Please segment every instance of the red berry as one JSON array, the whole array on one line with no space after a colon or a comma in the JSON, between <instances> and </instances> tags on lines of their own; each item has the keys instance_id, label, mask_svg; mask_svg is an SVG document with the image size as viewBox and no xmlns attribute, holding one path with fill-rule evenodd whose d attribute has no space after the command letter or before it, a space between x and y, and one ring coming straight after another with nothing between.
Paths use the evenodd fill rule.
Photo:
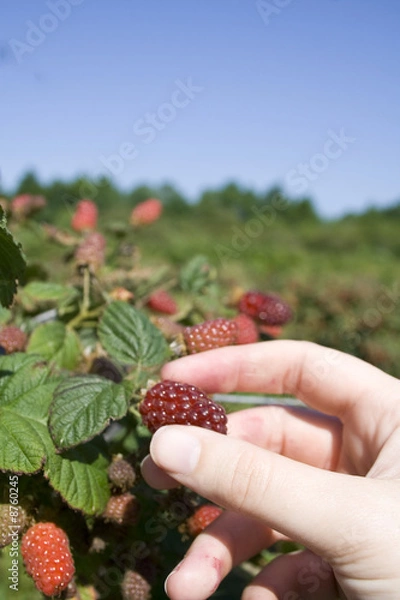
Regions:
<instances>
[{"instance_id":1,"label":"red berry","mask_svg":"<svg viewBox=\"0 0 400 600\"><path fill-rule=\"evenodd\" d=\"M88 199L84 199L77 203L75 212L72 218L71 225L74 230L78 232L84 231L88 231L96 229L98 216L98 209L96 205L93 201Z\"/></svg>"},{"instance_id":2,"label":"red berry","mask_svg":"<svg viewBox=\"0 0 400 600\"><path fill-rule=\"evenodd\" d=\"M285 325L292 317L292 312L287 303L282 300L279 296L272 294L268 294L258 291L247 291L240 299L238 307L240 312L244 313L263 324L268 325Z\"/></svg>"},{"instance_id":3,"label":"red berry","mask_svg":"<svg viewBox=\"0 0 400 600\"><path fill-rule=\"evenodd\" d=\"M76 250L75 255L75 259L78 265L88 265L94 272L104 264L106 241L102 234L97 232L93 232L88 234Z\"/></svg>"},{"instance_id":4,"label":"red berry","mask_svg":"<svg viewBox=\"0 0 400 600\"><path fill-rule=\"evenodd\" d=\"M75 570L73 559L70 549L68 537L64 531L51 522L39 522L28 529L22 538L21 551L27 573L32 577L38 590L48 596L54 596L60 594L68 585L74 576Z\"/></svg>"},{"instance_id":5,"label":"red berry","mask_svg":"<svg viewBox=\"0 0 400 600\"><path fill-rule=\"evenodd\" d=\"M146 579L142 575L136 571L131 570L127 570L124 576L121 587L123 600L150 600L150 585Z\"/></svg>"},{"instance_id":6,"label":"red berry","mask_svg":"<svg viewBox=\"0 0 400 600\"><path fill-rule=\"evenodd\" d=\"M191 354L234 344L236 341L238 330L237 324L232 319L218 318L217 319L206 321L197 325L185 327L183 334L188 353Z\"/></svg>"},{"instance_id":7,"label":"red berry","mask_svg":"<svg viewBox=\"0 0 400 600\"><path fill-rule=\"evenodd\" d=\"M282 326L276 325L263 325L261 324L259 328L260 332L270 337L275 338L280 336L282 332Z\"/></svg>"},{"instance_id":8,"label":"red berry","mask_svg":"<svg viewBox=\"0 0 400 600\"><path fill-rule=\"evenodd\" d=\"M42 196L36 196L28 194L23 194L13 198L11 202L10 209L13 217L20 220L24 219L42 208L46 205L46 199Z\"/></svg>"},{"instance_id":9,"label":"red berry","mask_svg":"<svg viewBox=\"0 0 400 600\"><path fill-rule=\"evenodd\" d=\"M223 513L222 509L214 505L210 504L205 504L196 509L194 513L187 521L187 530L191 536L196 537L200 533L218 517Z\"/></svg>"},{"instance_id":10,"label":"red berry","mask_svg":"<svg viewBox=\"0 0 400 600\"><path fill-rule=\"evenodd\" d=\"M178 310L176 302L168 292L164 290L157 290L150 295L147 302L147 306L151 309L158 312L171 315L176 314L177 310Z\"/></svg>"},{"instance_id":11,"label":"red berry","mask_svg":"<svg viewBox=\"0 0 400 600\"><path fill-rule=\"evenodd\" d=\"M238 330L236 344L243 344L254 343L258 341L259 339L258 329L256 324L253 319L244 313L240 313L233 318L233 321L237 324Z\"/></svg>"},{"instance_id":12,"label":"red berry","mask_svg":"<svg viewBox=\"0 0 400 600\"><path fill-rule=\"evenodd\" d=\"M150 198L142 202L141 202L134 207L131 213L130 221L132 225L136 226L139 225L146 225L158 220L161 215L163 207L161 201L155 198Z\"/></svg>"},{"instance_id":13,"label":"red berry","mask_svg":"<svg viewBox=\"0 0 400 600\"><path fill-rule=\"evenodd\" d=\"M24 332L18 327L11 325L5 326L0 330L0 344L5 350L7 354L11 354L15 352L21 352L25 350L26 344L28 339L26 333Z\"/></svg>"},{"instance_id":14,"label":"red berry","mask_svg":"<svg viewBox=\"0 0 400 600\"><path fill-rule=\"evenodd\" d=\"M171 424L194 425L225 434L227 433L227 417L224 408L212 400L200 389L192 385L166 380L155 385L149 389L139 406L139 411L146 426L153 433L162 426Z\"/></svg>"},{"instance_id":15,"label":"red berry","mask_svg":"<svg viewBox=\"0 0 400 600\"><path fill-rule=\"evenodd\" d=\"M113 495L110 497L102 516L105 520L124 527L137 524L139 515L140 507L137 498L129 492L128 492L117 495Z\"/></svg>"}]
</instances>

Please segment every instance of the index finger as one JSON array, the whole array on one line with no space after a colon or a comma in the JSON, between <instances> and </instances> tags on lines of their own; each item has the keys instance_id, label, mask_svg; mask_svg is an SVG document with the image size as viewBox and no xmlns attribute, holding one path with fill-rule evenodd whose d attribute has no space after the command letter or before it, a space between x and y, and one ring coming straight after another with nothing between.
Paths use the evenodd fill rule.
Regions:
<instances>
[{"instance_id":1,"label":"index finger","mask_svg":"<svg viewBox=\"0 0 400 600\"><path fill-rule=\"evenodd\" d=\"M243 391L261 393L289 394L295 396L317 410L340 418L362 398L364 411L368 405L383 402L387 398L391 398L390 390L399 395L399 381L369 364L353 356L309 342L286 340L280 340L239 346L231 346L184 357L165 365L162 372L162 377L197 385L208 393Z\"/></svg>"}]
</instances>

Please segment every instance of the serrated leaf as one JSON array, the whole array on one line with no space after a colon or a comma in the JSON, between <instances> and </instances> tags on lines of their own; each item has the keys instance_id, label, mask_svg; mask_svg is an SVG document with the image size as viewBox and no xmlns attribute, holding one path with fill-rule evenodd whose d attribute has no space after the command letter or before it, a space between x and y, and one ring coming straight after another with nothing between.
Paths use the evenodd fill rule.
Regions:
<instances>
[{"instance_id":1,"label":"serrated leaf","mask_svg":"<svg viewBox=\"0 0 400 600\"><path fill-rule=\"evenodd\" d=\"M53 378L47 366L40 361L37 356L19 353L8 356L0 357L0 471L31 474L43 469L52 486L72 508L81 510L89 515L102 513L109 496L109 488L106 469L109 462L103 450L99 449L99 444L89 443L62 454L57 454L47 426L48 412L55 390L60 383L59 379Z\"/></svg>"},{"instance_id":2,"label":"serrated leaf","mask_svg":"<svg viewBox=\"0 0 400 600\"><path fill-rule=\"evenodd\" d=\"M180 285L184 291L194 294L201 292L212 280L213 276L212 270L208 260L205 256L197 255L188 261L182 268L180 274Z\"/></svg>"},{"instance_id":3,"label":"serrated leaf","mask_svg":"<svg viewBox=\"0 0 400 600\"><path fill-rule=\"evenodd\" d=\"M26 266L25 259L22 250L21 245L16 242L6 226L6 220L2 209L0 206L0 304L5 307L10 306L13 300L14 295L17 290L17 281L23 276Z\"/></svg>"},{"instance_id":4,"label":"serrated leaf","mask_svg":"<svg viewBox=\"0 0 400 600\"><path fill-rule=\"evenodd\" d=\"M73 287L50 282L35 281L28 284L19 291L19 300L25 310L31 312L39 308L56 306L58 308L74 301L79 295L78 291Z\"/></svg>"},{"instance_id":5,"label":"serrated leaf","mask_svg":"<svg viewBox=\"0 0 400 600\"><path fill-rule=\"evenodd\" d=\"M110 496L107 474L107 468L109 461L97 444L91 442L61 454L50 453L44 469L44 473L52 487L61 494L62 498L73 508L81 511L88 515L100 514L104 509Z\"/></svg>"},{"instance_id":6,"label":"serrated leaf","mask_svg":"<svg viewBox=\"0 0 400 600\"><path fill-rule=\"evenodd\" d=\"M105 429L111 419L119 419L125 415L129 406L129 395L125 393L125 387L101 377L88 375L70 378L64 381L57 387L50 409L49 425L53 441L58 449L69 449L92 438Z\"/></svg>"},{"instance_id":7,"label":"serrated leaf","mask_svg":"<svg viewBox=\"0 0 400 600\"><path fill-rule=\"evenodd\" d=\"M145 314L127 303L117 301L112 303L107 307L99 324L98 334L102 345L110 355L122 363L147 368L159 366L166 360L168 349L165 339L161 333L150 321Z\"/></svg>"},{"instance_id":8,"label":"serrated leaf","mask_svg":"<svg viewBox=\"0 0 400 600\"><path fill-rule=\"evenodd\" d=\"M80 341L75 331L68 329L62 322L56 321L55 322L45 323L39 326L35 329L30 337L27 349L27 352L41 355L44 359L48 360L50 364L55 364L62 368L73 370L79 362L81 352Z\"/></svg>"},{"instance_id":9,"label":"serrated leaf","mask_svg":"<svg viewBox=\"0 0 400 600\"><path fill-rule=\"evenodd\" d=\"M58 381L51 378L48 368L40 362L37 356L30 356L21 353L0 358L0 470L7 470L20 473L33 473L39 470L46 459L46 439L51 442L47 427L47 414Z\"/></svg>"}]
</instances>

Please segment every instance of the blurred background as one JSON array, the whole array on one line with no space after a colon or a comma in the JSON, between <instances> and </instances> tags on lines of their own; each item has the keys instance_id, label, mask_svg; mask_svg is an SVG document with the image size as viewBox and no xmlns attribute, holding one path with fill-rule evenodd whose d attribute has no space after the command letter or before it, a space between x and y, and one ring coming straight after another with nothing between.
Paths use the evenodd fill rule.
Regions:
<instances>
[{"instance_id":1,"label":"blurred background","mask_svg":"<svg viewBox=\"0 0 400 600\"><path fill-rule=\"evenodd\" d=\"M131 208L152 195L163 200L164 218L140 234L140 248L147 261L179 265L190 255L205 254L227 285L281 292L296 311L296 318L287 330L287 336L310 339L350 351L396 374L398 370L399 297L400 213L399 155L400 89L398 78L400 4L394 1L379 3L369 0L233 0L203 1L180 0L136 2L132 0L2 0L0 26L1 130L0 195L8 201L20 194L44 195L47 205L35 219L68 228L73 207L81 198L91 198L100 208L100 220L109 238L109 263L111 267ZM46 278L66 278L69 272L61 260L63 248L46 251L38 231L24 227L17 232L31 264L46 261Z\"/></svg>"}]
</instances>

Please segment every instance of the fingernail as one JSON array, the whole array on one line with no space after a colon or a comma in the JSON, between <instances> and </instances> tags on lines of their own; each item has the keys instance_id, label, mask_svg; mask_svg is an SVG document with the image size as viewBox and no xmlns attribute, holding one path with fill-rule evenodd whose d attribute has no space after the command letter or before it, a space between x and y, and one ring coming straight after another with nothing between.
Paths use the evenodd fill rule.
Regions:
<instances>
[{"instance_id":1,"label":"fingernail","mask_svg":"<svg viewBox=\"0 0 400 600\"><path fill-rule=\"evenodd\" d=\"M201 446L196 437L184 431L178 429L174 426L165 426L155 433L151 442L150 451L152 457L158 466L170 473L181 474L185 475L191 473L197 465L200 455Z\"/></svg>"},{"instance_id":2,"label":"fingernail","mask_svg":"<svg viewBox=\"0 0 400 600\"><path fill-rule=\"evenodd\" d=\"M174 570L170 572L170 573L167 577L164 583L164 590L165 594L169 597L168 592L168 583L172 575L173 576L179 570L184 561L183 559L174 569Z\"/></svg>"}]
</instances>

